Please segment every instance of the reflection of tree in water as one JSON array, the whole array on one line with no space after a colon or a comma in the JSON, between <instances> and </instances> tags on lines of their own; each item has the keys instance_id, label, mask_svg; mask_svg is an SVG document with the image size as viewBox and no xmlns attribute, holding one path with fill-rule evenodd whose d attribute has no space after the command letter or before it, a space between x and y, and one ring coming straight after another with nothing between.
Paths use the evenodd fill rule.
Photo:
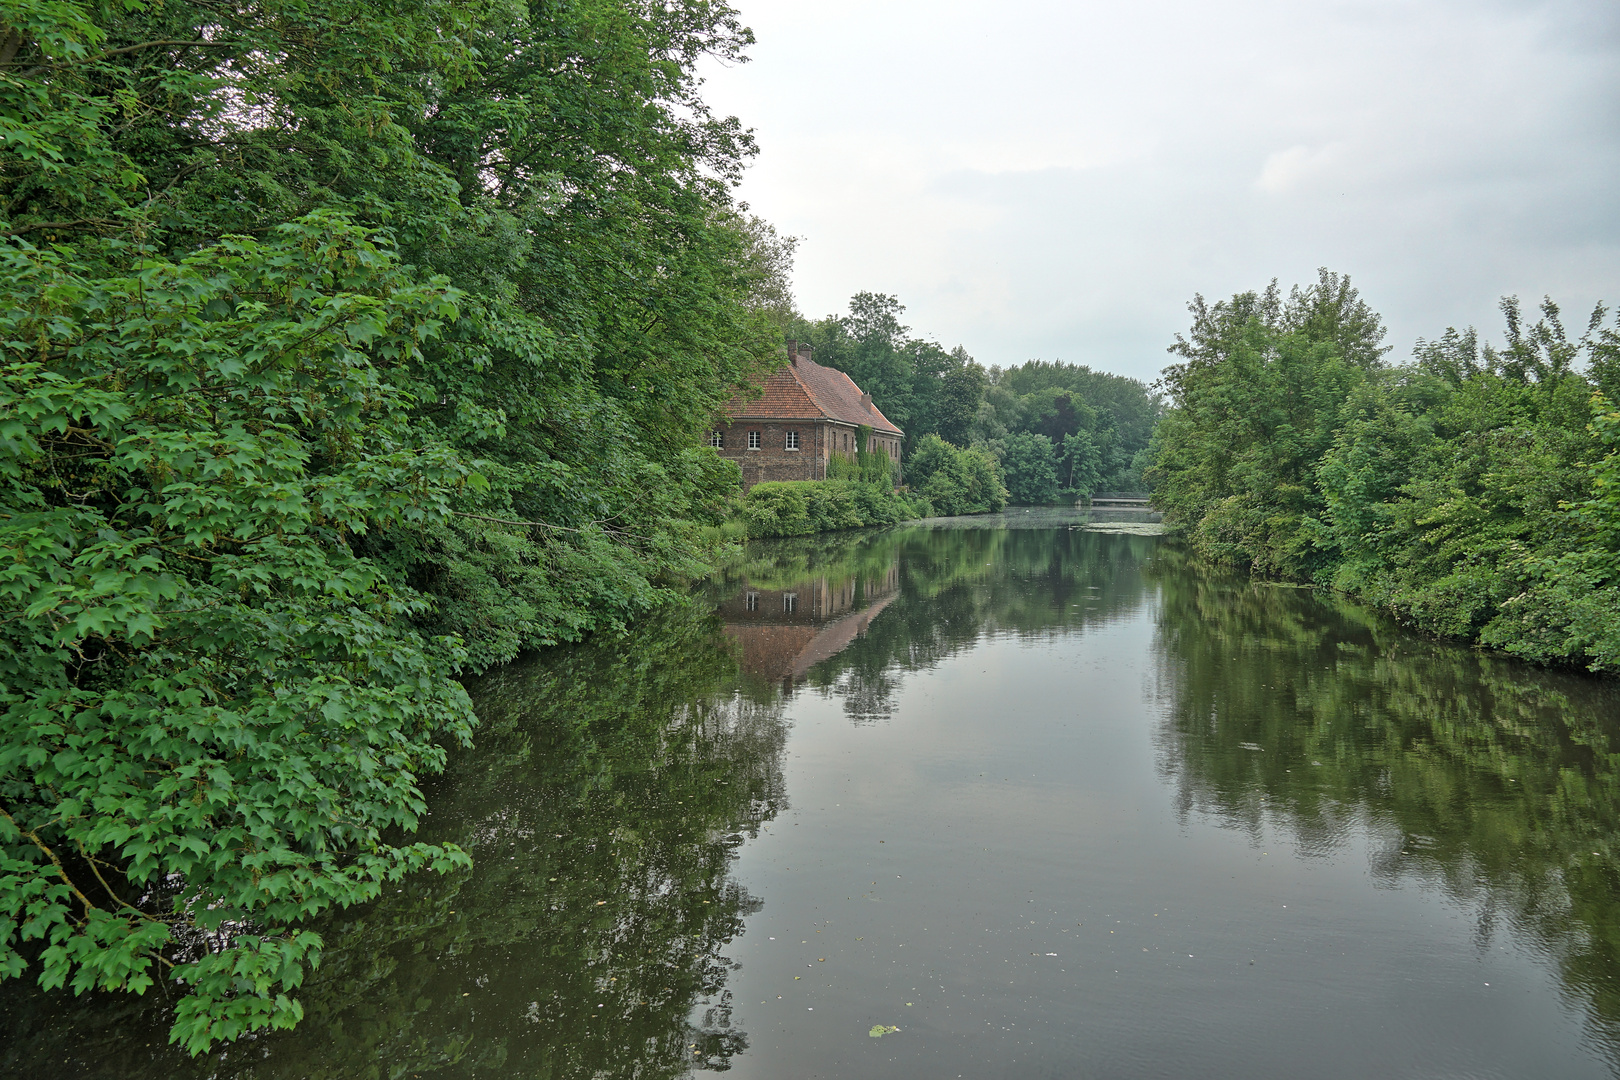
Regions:
<instances>
[{"instance_id":1,"label":"reflection of tree in water","mask_svg":"<svg viewBox=\"0 0 1620 1080\"><path fill-rule=\"evenodd\" d=\"M1591 1033L1620 1070L1620 690L1613 682L1547 672L1458 648L1427 643L1326 597L1216 575L1179 565L1169 549L1153 571L1164 598L1157 639L1167 720L1160 734L1161 768L1176 786L1183 814L1201 813L1257 835L1267 825L1295 834L1304 853L1329 853L1364 829L1374 840L1373 875L1389 883L1417 879L1474 910L1482 943L1501 925L1554 960L1566 996L1588 1016Z\"/></svg>"},{"instance_id":2,"label":"reflection of tree in water","mask_svg":"<svg viewBox=\"0 0 1620 1080\"><path fill-rule=\"evenodd\" d=\"M859 724L892 715L894 699L906 673L925 670L987 636L1003 634L1026 638L1073 633L1091 625L1135 611L1146 597L1139 569L1153 550L1154 539L1066 530L1019 531L922 528L895 529L870 541L892 553L900 568L900 594L847 649L811 669L807 681L821 693L840 698L849 717Z\"/></svg>"},{"instance_id":3,"label":"reflection of tree in water","mask_svg":"<svg viewBox=\"0 0 1620 1080\"><path fill-rule=\"evenodd\" d=\"M320 923L327 958L299 995L307 1015L296 1031L242 1041L199 1063L162 1048L168 1017L128 1007L121 997L74 999L13 984L5 1004L13 1040L0 1056L7 1074L139 1077L357 1078L411 1076L593 1077L682 1075L695 1066L723 1069L747 1039L730 1025L725 947L760 903L728 879L733 849L786 806L780 760L785 731L778 709L733 694L735 663L710 617L672 610L623 638L508 665L473 687L483 724L475 750L453 755L450 769L431 789L424 837L466 845L475 864L465 875L411 878L374 903ZM707 1006L696 1026L688 1017Z\"/></svg>"}]
</instances>

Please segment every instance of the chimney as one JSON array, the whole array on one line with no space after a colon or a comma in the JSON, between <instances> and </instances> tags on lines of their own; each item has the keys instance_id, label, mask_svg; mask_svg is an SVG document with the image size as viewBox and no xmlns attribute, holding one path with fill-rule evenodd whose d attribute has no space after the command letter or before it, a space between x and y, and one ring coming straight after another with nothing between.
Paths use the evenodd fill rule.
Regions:
<instances>
[{"instance_id":1,"label":"chimney","mask_svg":"<svg viewBox=\"0 0 1620 1080\"><path fill-rule=\"evenodd\" d=\"M810 361L812 356L812 346L808 343L796 343L797 359L802 359L806 361Z\"/></svg>"},{"instance_id":2,"label":"chimney","mask_svg":"<svg viewBox=\"0 0 1620 1080\"><path fill-rule=\"evenodd\" d=\"M872 408L872 398L870 393L863 392L861 396L861 402L864 407L868 408Z\"/></svg>"},{"instance_id":3,"label":"chimney","mask_svg":"<svg viewBox=\"0 0 1620 1080\"><path fill-rule=\"evenodd\" d=\"M796 340L789 340L787 343L787 352L790 365L796 366L798 358L798 354L799 346Z\"/></svg>"}]
</instances>

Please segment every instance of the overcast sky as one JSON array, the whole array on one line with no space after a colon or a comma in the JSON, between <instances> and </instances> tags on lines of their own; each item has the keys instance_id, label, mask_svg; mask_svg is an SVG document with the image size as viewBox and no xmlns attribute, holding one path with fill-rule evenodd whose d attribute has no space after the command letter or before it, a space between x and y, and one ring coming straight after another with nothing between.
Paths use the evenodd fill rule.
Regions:
<instances>
[{"instance_id":1,"label":"overcast sky","mask_svg":"<svg viewBox=\"0 0 1620 1080\"><path fill-rule=\"evenodd\" d=\"M986 365L1058 358L1151 380L1192 298L1312 279L1319 265L1348 273L1389 325L1393 357L1405 358L1416 338L1470 323L1499 340L1498 296L1554 297L1582 328L1594 301L1620 302L1620 3L1615 0L1356 0L1135 0L1129 3L914 0L733 0L759 39L747 65L705 68L709 101L754 129L762 151L740 195L783 232L802 237L795 282L800 309L812 317L840 311L859 289L898 295L914 332L966 348Z\"/></svg>"}]
</instances>

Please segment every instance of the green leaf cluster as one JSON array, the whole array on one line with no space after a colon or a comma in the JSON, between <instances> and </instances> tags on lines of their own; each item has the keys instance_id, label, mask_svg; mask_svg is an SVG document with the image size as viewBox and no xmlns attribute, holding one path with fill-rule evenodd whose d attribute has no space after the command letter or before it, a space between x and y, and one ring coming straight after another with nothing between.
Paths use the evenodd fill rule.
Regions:
<instances>
[{"instance_id":1,"label":"green leaf cluster","mask_svg":"<svg viewBox=\"0 0 1620 1080\"><path fill-rule=\"evenodd\" d=\"M971 441L987 445L998 454L1015 502L1045 504L1082 500L1099 490L1140 490L1150 438L1162 411L1160 398L1140 381L1093 370L1084 365L1034 360L1016 367L991 369L989 386L971 428ZM1047 439L1049 452L1028 441L1028 435ZM1055 475L1055 485L1045 479L1049 468Z\"/></svg>"},{"instance_id":2,"label":"green leaf cluster","mask_svg":"<svg viewBox=\"0 0 1620 1080\"><path fill-rule=\"evenodd\" d=\"M819 481L791 481L767 482L754 485L741 500L739 514L750 538L795 536L867 526L884 525L929 516L928 501L905 492L895 491L886 483L872 483L859 480L830 479Z\"/></svg>"},{"instance_id":3,"label":"green leaf cluster","mask_svg":"<svg viewBox=\"0 0 1620 1080\"><path fill-rule=\"evenodd\" d=\"M1283 299L1275 286L1211 305L1195 299L1193 332L1171 348L1184 360L1165 371L1172 407L1154 435L1154 501L1205 557L1242 566L1261 576L1317 582L1360 597L1426 631L1468 639L1544 663L1572 663L1607 671L1620 664L1620 536L1614 528L1616 421L1603 390L1613 381L1620 338L1599 306L1581 337L1571 337L1550 300L1530 326L1512 298L1502 304L1507 327L1504 347L1481 345L1472 329L1418 343L1412 363L1392 367L1382 360L1382 324L1344 277L1324 271L1318 282Z\"/></svg>"},{"instance_id":4,"label":"green leaf cluster","mask_svg":"<svg viewBox=\"0 0 1620 1080\"><path fill-rule=\"evenodd\" d=\"M1003 482L1000 465L994 455L985 448L962 449L947 442L935 433L920 439L907 464L907 478L911 489L927 499L935 513L945 515L975 514L1000 511L1008 502L1008 491Z\"/></svg>"},{"instance_id":5,"label":"green leaf cluster","mask_svg":"<svg viewBox=\"0 0 1620 1080\"><path fill-rule=\"evenodd\" d=\"M186 985L172 1036L194 1050L257 1028L291 1026L302 1014L291 993L320 954L321 938L297 927L318 911L367 899L411 870L463 864L456 847L398 843L425 810L417 775L443 766L442 734L466 740L474 722L467 696L451 675L464 656L456 641L423 637L410 623L426 603L352 550L350 539L384 528L447 518L454 490L477 478L442 444L421 440L409 423L409 400L387 379L455 316L455 292L438 280L415 285L400 273L396 257L356 227L317 215L279 229L269 240L228 240L178 262L148 257L124 277L91 279L74 272L70 254L18 245L0 251L0 336L10 357L0 377L0 544L9 556L0 584L7 617L0 625L0 972L15 977L36 963L42 985L144 992L159 978Z\"/></svg>"},{"instance_id":6,"label":"green leaf cluster","mask_svg":"<svg viewBox=\"0 0 1620 1080\"><path fill-rule=\"evenodd\" d=\"M1051 439L1046 435L1019 431L1004 440L1001 449L1000 463L1005 475L1010 502L1019 505L1046 505L1057 501L1059 488L1057 456Z\"/></svg>"},{"instance_id":7,"label":"green leaf cluster","mask_svg":"<svg viewBox=\"0 0 1620 1080\"><path fill-rule=\"evenodd\" d=\"M354 902L413 868L458 866L458 850L405 843L424 809L416 778L443 762L442 737L466 739L473 717L455 676L645 613L706 564L739 478L698 436L778 346L791 246L729 197L754 144L735 118L714 115L700 96L699 61L741 62L753 36L727 4L642 5L623 0L250 2L233 6L12 0L0 5L0 328L7 349L0 375L0 531L9 554L0 682L0 976L35 971L47 984L143 991L159 978L185 984L174 1035L193 1050L301 1015L293 992L320 946L300 920Z\"/></svg>"}]
</instances>

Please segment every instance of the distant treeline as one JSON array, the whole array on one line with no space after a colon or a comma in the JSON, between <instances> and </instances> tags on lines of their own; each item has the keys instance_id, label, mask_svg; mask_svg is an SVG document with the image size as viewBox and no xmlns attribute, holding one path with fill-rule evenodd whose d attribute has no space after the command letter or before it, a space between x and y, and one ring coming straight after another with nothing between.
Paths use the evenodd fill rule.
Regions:
<instances>
[{"instance_id":1,"label":"distant treeline","mask_svg":"<svg viewBox=\"0 0 1620 1080\"><path fill-rule=\"evenodd\" d=\"M1142 382L1059 361L1033 360L1015 368L983 367L960 345L948 350L934 341L913 336L899 320L905 309L893 296L864 292L851 297L847 313L812 321L794 317L785 336L812 343L817 361L848 373L905 432L906 479L918 487L937 472L940 449L928 441L931 435L960 450L988 455L1011 502L1025 504L1072 502L1095 491L1140 487L1150 437L1161 410L1160 399ZM968 513L1001 508L992 494L973 494L964 478L947 489L937 484L934 505L957 507L943 512ZM965 476L978 466L964 460L955 471Z\"/></svg>"},{"instance_id":2,"label":"distant treeline","mask_svg":"<svg viewBox=\"0 0 1620 1080\"><path fill-rule=\"evenodd\" d=\"M1192 328L1170 350L1180 358L1163 376L1171 407L1156 430L1149 474L1156 502L1203 556L1245 567L1257 575L1329 585L1391 612L1412 626L1494 647L1531 660L1613 671L1620 663L1620 334L1600 305L1577 337L1566 330L1558 306L1546 300L1532 325L1516 300L1504 300L1505 334L1501 347L1481 342L1473 329L1418 342L1410 362L1389 364L1383 323L1343 276L1323 270L1317 282L1283 297L1275 285L1211 304L1195 297Z\"/></svg>"}]
</instances>

